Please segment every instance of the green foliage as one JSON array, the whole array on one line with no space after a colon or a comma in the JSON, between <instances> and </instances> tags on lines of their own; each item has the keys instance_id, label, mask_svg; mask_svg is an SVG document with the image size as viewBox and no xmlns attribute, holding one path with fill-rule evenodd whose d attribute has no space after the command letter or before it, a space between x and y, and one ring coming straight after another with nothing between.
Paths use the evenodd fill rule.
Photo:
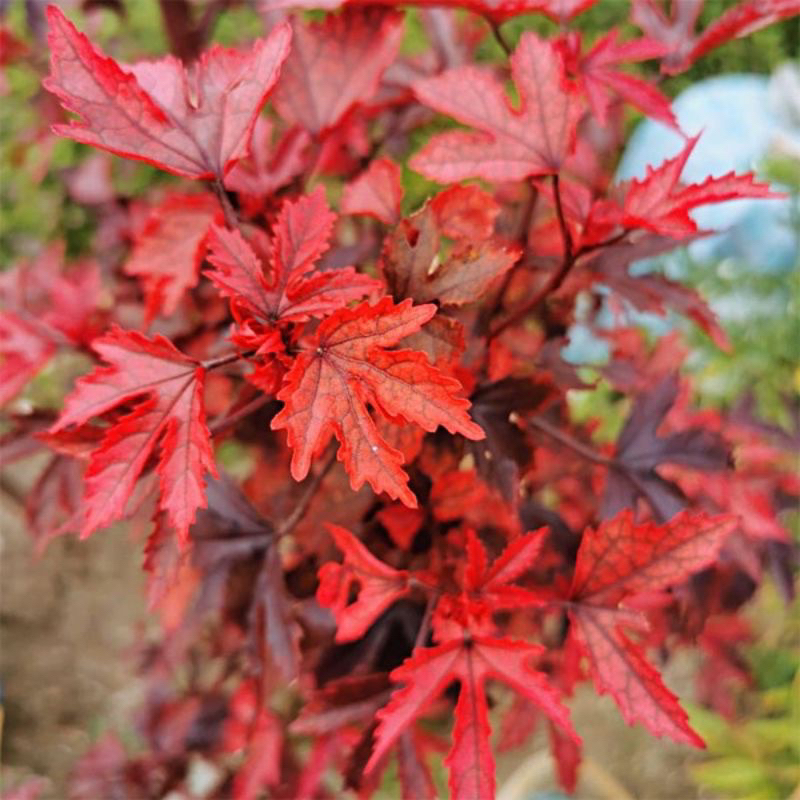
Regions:
<instances>
[{"instance_id":1,"label":"green foliage","mask_svg":"<svg viewBox=\"0 0 800 800\"><path fill-rule=\"evenodd\" d=\"M709 711L694 707L691 714L691 723L706 740L709 758L690 770L699 787L713 791L715 795L734 800L785 800L800 790L800 600L786 609L772 587L764 586L755 613L755 627L759 632L759 644L751 648L748 658L755 680L755 688L742 698L743 714L733 723Z\"/></svg>"}]
</instances>

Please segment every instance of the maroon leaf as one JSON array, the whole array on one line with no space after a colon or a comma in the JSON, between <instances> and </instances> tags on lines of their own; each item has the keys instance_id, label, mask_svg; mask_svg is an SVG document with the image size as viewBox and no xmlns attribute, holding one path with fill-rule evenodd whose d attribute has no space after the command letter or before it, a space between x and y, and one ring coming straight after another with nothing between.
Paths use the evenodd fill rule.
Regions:
<instances>
[{"instance_id":1,"label":"maroon leaf","mask_svg":"<svg viewBox=\"0 0 800 800\"><path fill-rule=\"evenodd\" d=\"M692 428L664 437L658 436L658 430L677 396L680 383L677 375L670 375L650 391L640 394L636 401L618 439L615 459L622 468L610 470L602 508L602 517L609 518L625 508L634 508L639 494L645 497L660 520L665 521L684 508L685 504L677 487L657 474L656 469L662 463L676 463L703 470L723 470L729 466L731 457L728 445L717 433L701 428Z\"/></svg>"}]
</instances>

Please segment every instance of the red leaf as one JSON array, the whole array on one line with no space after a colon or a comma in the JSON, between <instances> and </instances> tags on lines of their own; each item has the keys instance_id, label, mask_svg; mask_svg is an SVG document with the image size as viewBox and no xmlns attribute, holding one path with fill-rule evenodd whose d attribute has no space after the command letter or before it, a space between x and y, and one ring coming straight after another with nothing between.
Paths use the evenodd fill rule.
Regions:
<instances>
[{"instance_id":1,"label":"red leaf","mask_svg":"<svg viewBox=\"0 0 800 800\"><path fill-rule=\"evenodd\" d=\"M554 759L559 782L566 792L570 795L574 794L577 782L578 772L582 757L581 745L563 734L559 728L550 723L548 727L551 751Z\"/></svg>"},{"instance_id":2,"label":"red leaf","mask_svg":"<svg viewBox=\"0 0 800 800\"><path fill-rule=\"evenodd\" d=\"M768 185L756 183L751 174L737 175L730 173L717 178L708 177L702 184L693 184L683 187L678 183L681 173L699 137L694 137L688 141L683 151L657 168L648 167L646 177L642 180L631 181L624 200L622 224L628 227L639 227L676 238L695 232L699 229L689 215L689 211L701 205L746 197L777 197Z\"/></svg>"},{"instance_id":3,"label":"red leaf","mask_svg":"<svg viewBox=\"0 0 800 800\"><path fill-rule=\"evenodd\" d=\"M365 770L369 773L408 727L454 679L460 682L459 700L456 709L452 748L447 758L450 769L450 789L454 800L482 800L494 797L494 761L489 743L490 730L484 685L487 679L501 680L530 700L550 718L577 741L577 735L573 732L567 709L562 705L558 691L549 684L545 675L529 666L530 660L544 652L542 647L512 640L476 637L455 639L430 649L419 649L390 675L393 680L406 685L394 693L388 705L378 712L379 723L375 736L375 748Z\"/></svg>"},{"instance_id":4,"label":"red leaf","mask_svg":"<svg viewBox=\"0 0 800 800\"><path fill-rule=\"evenodd\" d=\"M542 605L545 597L537 592L509 584L532 568L539 555L547 530L543 528L538 531L515 537L489 568L486 550L473 530L466 530L466 560L459 577L461 593L446 593L437 606L433 621L434 630L438 641L449 637L451 632L467 629L473 634L492 635L496 627L492 619L493 612Z\"/></svg>"},{"instance_id":5,"label":"red leaf","mask_svg":"<svg viewBox=\"0 0 800 800\"><path fill-rule=\"evenodd\" d=\"M124 267L124 271L141 279L146 299L146 319L151 320L160 313L172 314L177 308L186 291L197 284L199 266L204 259L209 226L219 209L217 202L209 195L171 193L160 205L153 208L136 238L135 245Z\"/></svg>"},{"instance_id":6,"label":"red leaf","mask_svg":"<svg viewBox=\"0 0 800 800\"><path fill-rule=\"evenodd\" d=\"M401 183L401 170L394 162L387 158L381 158L372 162L366 171L344 188L341 204L342 214L362 214L372 216L387 224L395 224L400 220L403 191Z\"/></svg>"},{"instance_id":7,"label":"red leaf","mask_svg":"<svg viewBox=\"0 0 800 800\"><path fill-rule=\"evenodd\" d=\"M0 407L10 402L44 366L56 351L56 345L45 329L33 322L11 313L0 314L0 355L3 359L0 363Z\"/></svg>"},{"instance_id":8,"label":"red leaf","mask_svg":"<svg viewBox=\"0 0 800 800\"><path fill-rule=\"evenodd\" d=\"M417 533L421 528L425 520L425 513L419 509L411 509L401 504L396 503L383 508L376 514L376 518L387 531L395 545L404 550L409 550Z\"/></svg>"},{"instance_id":9,"label":"red leaf","mask_svg":"<svg viewBox=\"0 0 800 800\"><path fill-rule=\"evenodd\" d=\"M63 106L83 119L54 126L54 132L126 157L144 161L178 175L196 179L221 178L234 163L248 153L253 126L260 111L277 80L281 66L288 53L292 33L288 25L277 26L267 39L257 40L248 52L240 52L215 45L187 69L172 55L155 62L142 62L125 69L92 45L88 38L77 30L55 5L46 10L50 26L51 74L43 85L58 96Z\"/></svg>"},{"instance_id":10,"label":"red leaf","mask_svg":"<svg viewBox=\"0 0 800 800\"><path fill-rule=\"evenodd\" d=\"M239 194L247 210L253 214L263 210L264 201L275 191L290 182L305 169L310 138L306 131L299 128L290 129L273 145L273 124L266 116L259 116L254 127L250 157L237 162L225 177L224 184L226 188Z\"/></svg>"},{"instance_id":11,"label":"red leaf","mask_svg":"<svg viewBox=\"0 0 800 800\"><path fill-rule=\"evenodd\" d=\"M490 238L494 234L495 222L501 211L501 207L491 194L475 185L457 185L448 188L436 195L430 202L430 206L442 235L452 239L474 242L480 242Z\"/></svg>"},{"instance_id":12,"label":"red leaf","mask_svg":"<svg viewBox=\"0 0 800 800\"><path fill-rule=\"evenodd\" d=\"M243 683L231 699L230 710L224 729L224 750L232 752L246 748L247 758L236 774L233 785L233 800L254 800L261 795L264 788L277 785L281 778L281 758L284 742L283 724L279 717L267 709L259 707L257 692L251 683Z\"/></svg>"},{"instance_id":13,"label":"red leaf","mask_svg":"<svg viewBox=\"0 0 800 800\"><path fill-rule=\"evenodd\" d=\"M621 626L647 629L646 619L638 613L591 606L580 606L571 613L573 627L571 634L582 652L588 656L593 680L598 693L610 693L628 725L640 722L655 736L667 736L675 741L698 747L704 747L703 740L689 727L688 718L677 698L663 683L659 672L645 659L641 647L630 640L621 630Z\"/></svg>"},{"instance_id":14,"label":"red leaf","mask_svg":"<svg viewBox=\"0 0 800 800\"><path fill-rule=\"evenodd\" d=\"M409 593L408 574L405 570L398 571L377 560L356 537L344 528L329 524L328 529L345 557L343 564L327 563L320 568L317 598L321 605L331 608L337 623L336 642L346 642L360 638L380 615L398 599ZM357 601L348 605L353 583L359 583L359 591Z\"/></svg>"},{"instance_id":15,"label":"red leaf","mask_svg":"<svg viewBox=\"0 0 800 800\"><path fill-rule=\"evenodd\" d=\"M781 20L800 14L800 0L747 0L728 10L711 24L699 37L695 33L695 27L703 5L703 0L672 0L671 13L667 16L659 3L654 0L633 0L632 20L650 36L668 46L669 54L662 64L662 71L671 74L681 73L709 51L734 38L742 37Z\"/></svg>"},{"instance_id":16,"label":"red leaf","mask_svg":"<svg viewBox=\"0 0 800 800\"><path fill-rule=\"evenodd\" d=\"M217 269L205 273L214 283L224 296L231 298L233 307L245 313L239 317L252 316L269 325L287 321L301 321L327 314L380 287L380 282L359 274L351 267L321 272L314 270L315 264L327 249L336 215L328 209L323 187L319 187L314 193L284 204L276 222L271 242L272 272L270 281L265 275L263 265L251 246L239 232L216 225L212 226L209 239L209 260Z\"/></svg>"},{"instance_id":17,"label":"red leaf","mask_svg":"<svg viewBox=\"0 0 800 800\"><path fill-rule=\"evenodd\" d=\"M199 363L183 355L165 338L158 336L151 340L139 333L113 328L110 333L93 343L94 350L111 366L98 369L80 380L65 401L63 413L50 430L55 432L72 425L82 425L91 419L138 400L133 410L120 418L108 429L99 448L92 453L87 471L84 500L85 514L82 529L83 537L123 516L136 481L159 443L160 507L165 510L182 543L188 542L188 529L194 520L196 510L205 506L205 472L217 474L202 400L205 371Z\"/></svg>"},{"instance_id":18,"label":"red leaf","mask_svg":"<svg viewBox=\"0 0 800 800\"><path fill-rule=\"evenodd\" d=\"M432 205L397 226L385 243L382 268L391 292L395 298L410 298L420 303L436 301L445 306L460 306L479 299L498 277L507 272L520 257L520 249L489 240L476 245L471 242L460 242L453 250L447 260L440 264L438 258L441 238L437 216ZM449 231L458 226L450 212Z\"/></svg>"},{"instance_id":19,"label":"red leaf","mask_svg":"<svg viewBox=\"0 0 800 800\"><path fill-rule=\"evenodd\" d=\"M84 345L95 336L94 316L100 289L100 274L95 264L90 261L66 272L63 263L63 246L51 245L43 250L34 260L5 271L0 277L0 305L4 308L0 318L0 407L9 402L36 376L55 353L59 345L72 344Z\"/></svg>"},{"instance_id":20,"label":"red leaf","mask_svg":"<svg viewBox=\"0 0 800 800\"><path fill-rule=\"evenodd\" d=\"M456 320L443 314L438 314L425 325L422 330L407 337L403 341L404 346L424 353L433 364L440 365L451 365L457 363L466 346L464 326Z\"/></svg>"},{"instance_id":21,"label":"red leaf","mask_svg":"<svg viewBox=\"0 0 800 800\"><path fill-rule=\"evenodd\" d=\"M594 5L598 0L410 0L406 5L424 8L466 8L478 14L485 15L496 20L501 20L520 14L532 12L541 12L557 22L565 22ZM290 8L324 9L330 10L344 6L382 5L396 7L396 0L262 0L266 7L271 10Z\"/></svg>"},{"instance_id":22,"label":"red leaf","mask_svg":"<svg viewBox=\"0 0 800 800\"><path fill-rule=\"evenodd\" d=\"M611 694L627 723L641 722L652 734L703 747L702 742L689 726L687 717L674 695L664 686L658 673L646 660L641 649L622 632L621 626L647 630L647 621L641 613L619 608L621 601L637 593L658 591L682 582L714 561L726 537L737 525L735 518L683 513L664 526L648 523L635 525L631 511L623 511L612 520L585 532L578 554L571 592L570 616L573 624L571 635L590 660L593 679L598 692Z\"/></svg>"},{"instance_id":23,"label":"red leaf","mask_svg":"<svg viewBox=\"0 0 800 800\"><path fill-rule=\"evenodd\" d=\"M653 592L681 582L713 562L726 537L736 526L736 519L726 516L709 517L705 514L681 513L665 526L648 523L634 524L632 511L623 511L613 519L585 532L578 553L571 592L571 596L581 602L614 607L625 596L644 591Z\"/></svg>"},{"instance_id":24,"label":"red leaf","mask_svg":"<svg viewBox=\"0 0 800 800\"><path fill-rule=\"evenodd\" d=\"M607 123L610 101L609 90L613 90L645 114L678 130L678 124L670 107L670 100L654 85L641 78L617 70L620 64L654 59L664 54L668 50L663 43L646 38L621 43L617 41L618 31L612 31L600 39L585 56L580 57L580 37L569 41L573 49L570 53L574 58L576 71L580 76L592 111L603 126Z\"/></svg>"},{"instance_id":25,"label":"red leaf","mask_svg":"<svg viewBox=\"0 0 800 800\"><path fill-rule=\"evenodd\" d=\"M396 57L402 37L402 15L394 11L348 9L338 15L329 15L320 23L295 23L292 50L284 66L274 99L276 109L286 121L297 124L316 135L335 126L357 104L370 99L376 93L381 75Z\"/></svg>"},{"instance_id":26,"label":"red leaf","mask_svg":"<svg viewBox=\"0 0 800 800\"><path fill-rule=\"evenodd\" d=\"M800 0L747 0L729 9L712 23L695 41L689 54L687 66L703 56L711 50L735 38L741 38L784 19L788 19L800 15Z\"/></svg>"},{"instance_id":27,"label":"red leaf","mask_svg":"<svg viewBox=\"0 0 800 800\"><path fill-rule=\"evenodd\" d=\"M534 606L542 604L542 596L525 588L509 585L531 568L538 558L548 531L543 528L535 532L530 532L512 539L500 556L488 567L485 549L472 529L467 532L467 563L463 598L470 612L479 618L495 611Z\"/></svg>"},{"instance_id":28,"label":"red leaf","mask_svg":"<svg viewBox=\"0 0 800 800\"><path fill-rule=\"evenodd\" d=\"M440 425L477 441L484 433L467 415L468 402L457 395L461 384L432 367L423 354L412 351L386 349L417 330L436 313L434 305L413 306L409 300L395 306L389 297L372 306L363 304L352 310L340 310L321 323L313 339L295 361L278 396L286 406L272 421L273 430L286 429L293 454L290 472L297 481L308 475L312 457L324 448L333 434L340 442L339 458L344 464L355 490L367 480L376 492L384 491L411 507L416 507L416 499L407 486L407 477L400 467L403 462L402 454L390 447L380 435L367 409L367 402L378 412L391 417L401 417L431 432Z\"/></svg>"},{"instance_id":29,"label":"red leaf","mask_svg":"<svg viewBox=\"0 0 800 800\"><path fill-rule=\"evenodd\" d=\"M532 33L524 33L511 59L512 75L520 96L520 110L514 110L502 85L496 77L482 68L466 66L450 70L437 77L421 80L414 85L414 90L421 102L474 128L479 132L449 132L434 137L410 162L412 167L427 177L445 183L476 177L491 181L515 181L534 175L556 174L573 147L577 123L582 113L582 105L574 88L567 84L562 56L551 44Z\"/></svg>"}]
</instances>

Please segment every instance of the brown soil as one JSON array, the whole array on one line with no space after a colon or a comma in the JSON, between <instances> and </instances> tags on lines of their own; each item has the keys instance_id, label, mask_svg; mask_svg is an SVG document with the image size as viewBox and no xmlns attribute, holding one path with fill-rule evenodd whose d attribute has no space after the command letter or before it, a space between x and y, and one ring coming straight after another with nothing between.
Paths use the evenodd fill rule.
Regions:
<instances>
[{"instance_id":1,"label":"brown soil","mask_svg":"<svg viewBox=\"0 0 800 800\"><path fill-rule=\"evenodd\" d=\"M2 585L0 672L3 690L3 784L5 789L34 774L49 778L49 787L41 797L62 800L66 797L66 778L71 766L97 736L111 725L130 730L130 715L137 702L137 685L128 654L144 615L141 597L140 548L119 529L101 533L81 543L71 536L58 539L37 560L19 506L4 493L0 510Z\"/></svg>"}]
</instances>

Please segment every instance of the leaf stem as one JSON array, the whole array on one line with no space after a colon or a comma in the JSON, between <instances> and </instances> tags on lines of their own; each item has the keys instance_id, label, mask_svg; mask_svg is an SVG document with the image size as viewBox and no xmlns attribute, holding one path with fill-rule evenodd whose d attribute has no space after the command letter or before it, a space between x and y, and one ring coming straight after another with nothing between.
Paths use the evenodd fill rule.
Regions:
<instances>
[{"instance_id":1,"label":"leaf stem","mask_svg":"<svg viewBox=\"0 0 800 800\"><path fill-rule=\"evenodd\" d=\"M226 224L231 230L240 230L240 221L220 178L216 177L212 183L212 187L216 196L222 207L225 218Z\"/></svg>"},{"instance_id":2,"label":"leaf stem","mask_svg":"<svg viewBox=\"0 0 800 800\"><path fill-rule=\"evenodd\" d=\"M513 53L513 49L503 33L498 22L489 16L488 15L484 15L485 20L489 26L496 41L506 54L509 58Z\"/></svg>"},{"instance_id":3,"label":"leaf stem","mask_svg":"<svg viewBox=\"0 0 800 800\"><path fill-rule=\"evenodd\" d=\"M564 251L563 264L568 270L574 261L573 247L574 247L571 234L564 213L560 188L560 176L556 173L552 177L554 200L556 213L562 237Z\"/></svg>"},{"instance_id":4,"label":"leaf stem","mask_svg":"<svg viewBox=\"0 0 800 800\"><path fill-rule=\"evenodd\" d=\"M421 623L413 647L413 651L424 646L431 626L432 614L440 595L440 591L438 589L429 595Z\"/></svg>"},{"instance_id":5,"label":"leaf stem","mask_svg":"<svg viewBox=\"0 0 800 800\"><path fill-rule=\"evenodd\" d=\"M557 270L553 272L539 291L527 302L503 321L488 335L487 340L491 340L538 308L550 294L558 290L563 283L577 259L571 234L564 214L561 196L559 175L555 173L552 177L555 209L561 232L564 252L561 264Z\"/></svg>"},{"instance_id":6,"label":"leaf stem","mask_svg":"<svg viewBox=\"0 0 800 800\"><path fill-rule=\"evenodd\" d=\"M617 459L603 455L539 418L534 418L528 423L531 427L535 428L587 460L615 471L626 478L650 505L656 511L657 505L646 483L635 470Z\"/></svg>"},{"instance_id":7,"label":"leaf stem","mask_svg":"<svg viewBox=\"0 0 800 800\"><path fill-rule=\"evenodd\" d=\"M487 343L494 337L489 332L491 321L495 314L502 306L505 295L520 265L524 260L528 242L528 235L538 201L539 192L535 185L531 182L529 186L529 193L520 217L519 229L516 238L522 248L522 253L516 263L506 272L501 285L496 292L493 300L478 316L475 326L475 331L480 335L486 334L488 338Z\"/></svg>"},{"instance_id":8,"label":"leaf stem","mask_svg":"<svg viewBox=\"0 0 800 800\"><path fill-rule=\"evenodd\" d=\"M277 527L275 533L278 538L282 537L291 532L301 520L307 511L322 482L333 465L335 461L336 452L335 447L331 444L326 460L318 471L307 483L303 493L290 515Z\"/></svg>"},{"instance_id":9,"label":"leaf stem","mask_svg":"<svg viewBox=\"0 0 800 800\"><path fill-rule=\"evenodd\" d=\"M630 231L628 229L624 229L623 231L601 242L581 246L575 254L575 260L582 256L603 248L612 246L619 243L627 236Z\"/></svg>"},{"instance_id":10,"label":"leaf stem","mask_svg":"<svg viewBox=\"0 0 800 800\"><path fill-rule=\"evenodd\" d=\"M207 372L235 362L252 354L244 354L237 351L237 352L227 354L227 355L201 362L201 365Z\"/></svg>"},{"instance_id":11,"label":"leaf stem","mask_svg":"<svg viewBox=\"0 0 800 800\"><path fill-rule=\"evenodd\" d=\"M591 462L604 466L611 467L618 464L615 460L601 454L541 419L534 417L529 421L529 425Z\"/></svg>"},{"instance_id":12,"label":"leaf stem","mask_svg":"<svg viewBox=\"0 0 800 800\"><path fill-rule=\"evenodd\" d=\"M212 436L216 436L234 426L241 420L258 410L268 403L273 399L271 395L261 394L237 410L226 414L218 418L210 423L209 428Z\"/></svg>"}]
</instances>

